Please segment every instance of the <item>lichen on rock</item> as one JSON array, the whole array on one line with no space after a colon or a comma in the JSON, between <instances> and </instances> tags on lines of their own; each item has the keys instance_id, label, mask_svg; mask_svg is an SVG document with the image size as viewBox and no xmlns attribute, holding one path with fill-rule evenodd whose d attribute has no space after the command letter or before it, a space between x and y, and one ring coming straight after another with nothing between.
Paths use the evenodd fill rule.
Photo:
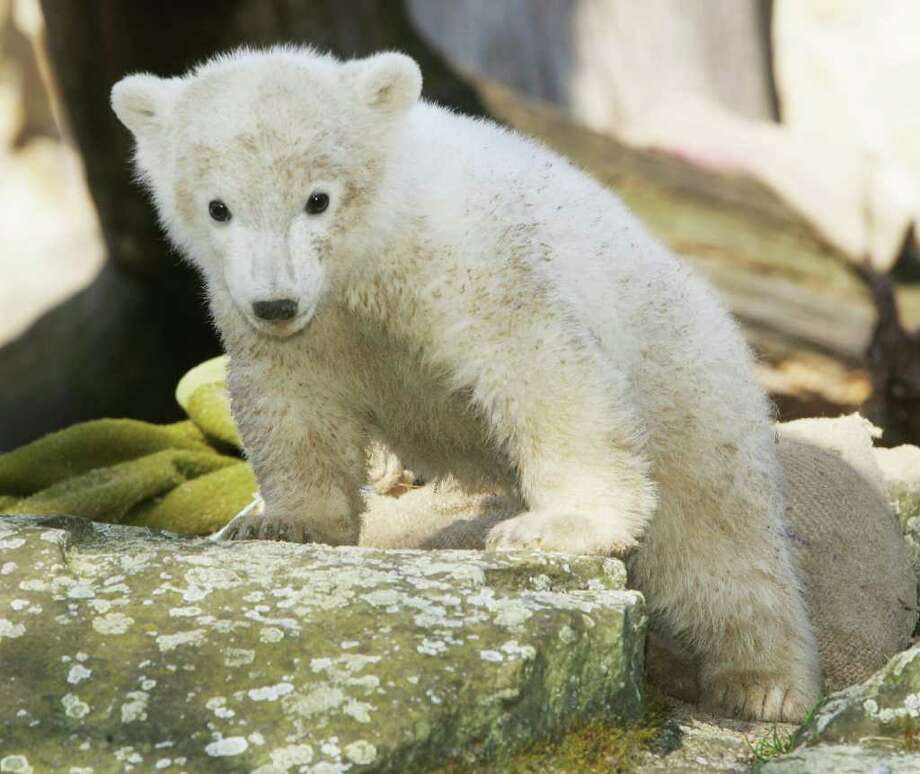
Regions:
<instances>
[{"instance_id":1,"label":"lichen on rock","mask_svg":"<svg viewBox=\"0 0 920 774\"><path fill-rule=\"evenodd\" d=\"M776 760L768 762L758 769L759 774L914 774L920 770L920 754L912 753L886 753L867 749L854 745L821 745L800 750Z\"/></svg>"},{"instance_id":2,"label":"lichen on rock","mask_svg":"<svg viewBox=\"0 0 920 774\"><path fill-rule=\"evenodd\" d=\"M223 771L425 771L451 759L484 760L599 718L628 721L640 712L645 616L641 595L624 589L624 567L613 560L538 553L491 554L469 551L389 551L262 542L221 543L69 518L9 517L0 522L0 678L5 686L0 711L0 745L7 768L41 771L67 766L96 770L198 769L215 764Z\"/></svg>"},{"instance_id":3,"label":"lichen on rock","mask_svg":"<svg viewBox=\"0 0 920 774\"><path fill-rule=\"evenodd\" d=\"M920 646L916 646L894 656L885 667L863 683L831 695L817 708L812 719L800 730L799 741L806 746L822 744L855 744L866 748L889 752L920 752Z\"/></svg>"}]
</instances>

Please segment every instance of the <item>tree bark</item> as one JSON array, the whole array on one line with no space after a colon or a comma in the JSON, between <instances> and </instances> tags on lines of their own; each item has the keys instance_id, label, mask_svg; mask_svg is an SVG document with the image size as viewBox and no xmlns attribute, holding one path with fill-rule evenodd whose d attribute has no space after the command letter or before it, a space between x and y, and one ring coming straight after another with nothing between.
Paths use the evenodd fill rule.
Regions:
<instances>
[{"instance_id":1,"label":"tree bark","mask_svg":"<svg viewBox=\"0 0 920 774\"><path fill-rule=\"evenodd\" d=\"M898 308L892 277L873 271L868 265L858 272L870 291L878 315L866 354L866 360L871 374L873 389L872 395L865 408L868 417L885 431L882 441L885 446L920 443L920 331L911 331L904 327Z\"/></svg>"},{"instance_id":2,"label":"tree bark","mask_svg":"<svg viewBox=\"0 0 920 774\"><path fill-rule=\"evenodd\" d=\"M108 255L107 265L91 286L45 314L27 332L0 350L0 370L5 382L0 394L0 451L74 422L100 416L126 416L164 422L181 416L172 392L183 371L219 351L219 343L209 324L198 277L171 252L157 224L150 201L131 178L131 136L117 121L109 106L109 91L115 82L130 72L147 71L166 76L179 74L218 51L242 45L309 44L345 57L363 56L381 49L400 49L412 55L423 67L426 97L476 115L483 112L477 96L412 29L401 0L204 0L182 4L152 0L42 0L49 55L70 129L84 160L87 182L99 216Z\"/></svg>"}]
</instances>

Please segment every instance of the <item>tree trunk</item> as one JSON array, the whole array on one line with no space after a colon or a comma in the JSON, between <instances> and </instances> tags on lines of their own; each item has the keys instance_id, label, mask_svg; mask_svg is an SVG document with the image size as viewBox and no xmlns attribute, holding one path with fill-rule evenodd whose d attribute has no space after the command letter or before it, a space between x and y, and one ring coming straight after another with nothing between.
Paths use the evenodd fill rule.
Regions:
<instances>
[{"instance_id":1,"label":"tree trunk","mask_svg":"<svg viewBox=\"0 0 920 774\"><path fill-rule=\"evenodd\" d=\"M880 274L867 267L859 272L871 293L878 316L866 354L866 359L872 377L873 393L865 409L870 419L884 429L883 444L889 446L920 443L920 332L906 329L899 314L893 281L890 276Z\"/></svg>"},{"instance_id":2,"label":"tree trunk","mask_svg":"<svg viewBox=\"0 0 920 774\"><path fill-rule=\"evenodd\" d=\"M200 0L186 4L155 0L42 0L49 53L69 128L84 159L87 182L99 216L108 254L107 264L91 286L45 314L27 332L0 350L0 370L5 382L0 394L0 451L74 422L101 416L126 416L165 422L180 416L172 392L183 371L219 351L219 344L209 324L198 278L170 251L155 220L151 203L131 178L131 136L117 121L109 106L110 89L123 75L140 70L174 76L218 51L245 44L304 43L347 57L366 55L381 49L400 49L417 58L425 75L425 96L473 114L482 112L476 93L457 77L412 29L400 0Z\"/></svg>"}]
</instances>

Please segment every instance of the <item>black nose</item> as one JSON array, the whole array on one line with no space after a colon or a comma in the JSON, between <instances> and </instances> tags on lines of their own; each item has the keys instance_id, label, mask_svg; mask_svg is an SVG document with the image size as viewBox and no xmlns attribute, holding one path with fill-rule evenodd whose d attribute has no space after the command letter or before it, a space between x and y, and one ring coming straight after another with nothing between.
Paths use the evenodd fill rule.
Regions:
<instances>
[{"instance_id":1,"label":"black nose","mask_svg":"<svg viewBox=\"0 0 920 774\"><path fill-rule=\"evenodd\" d=\"M286 299L266 301L254 302L252 306L255 316L263 320L270 321L285 321L293 319L297 313L298 304L296 300Z\"/></svg>"}]
</instances>

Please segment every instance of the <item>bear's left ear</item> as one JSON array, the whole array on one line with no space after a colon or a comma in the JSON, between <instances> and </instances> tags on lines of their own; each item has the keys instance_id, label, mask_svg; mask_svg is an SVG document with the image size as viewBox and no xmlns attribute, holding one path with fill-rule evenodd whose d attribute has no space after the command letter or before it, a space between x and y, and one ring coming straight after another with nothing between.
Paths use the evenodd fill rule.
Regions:
<instances>
[{"instance_id":1,"label":"bear's left ear","mask_svg":"<svg viewBox=\"0 0 920 774\"><path fill-rule=\"evenodd\" d=\"M348 64L348 68L354 68L355 83L360 96L365 103L372 108L393 114L400 113L408 109L417 102L421 94L422 78L420 68L412 58L396 52L386 52Z\"/></svg>"}]
</instances>

